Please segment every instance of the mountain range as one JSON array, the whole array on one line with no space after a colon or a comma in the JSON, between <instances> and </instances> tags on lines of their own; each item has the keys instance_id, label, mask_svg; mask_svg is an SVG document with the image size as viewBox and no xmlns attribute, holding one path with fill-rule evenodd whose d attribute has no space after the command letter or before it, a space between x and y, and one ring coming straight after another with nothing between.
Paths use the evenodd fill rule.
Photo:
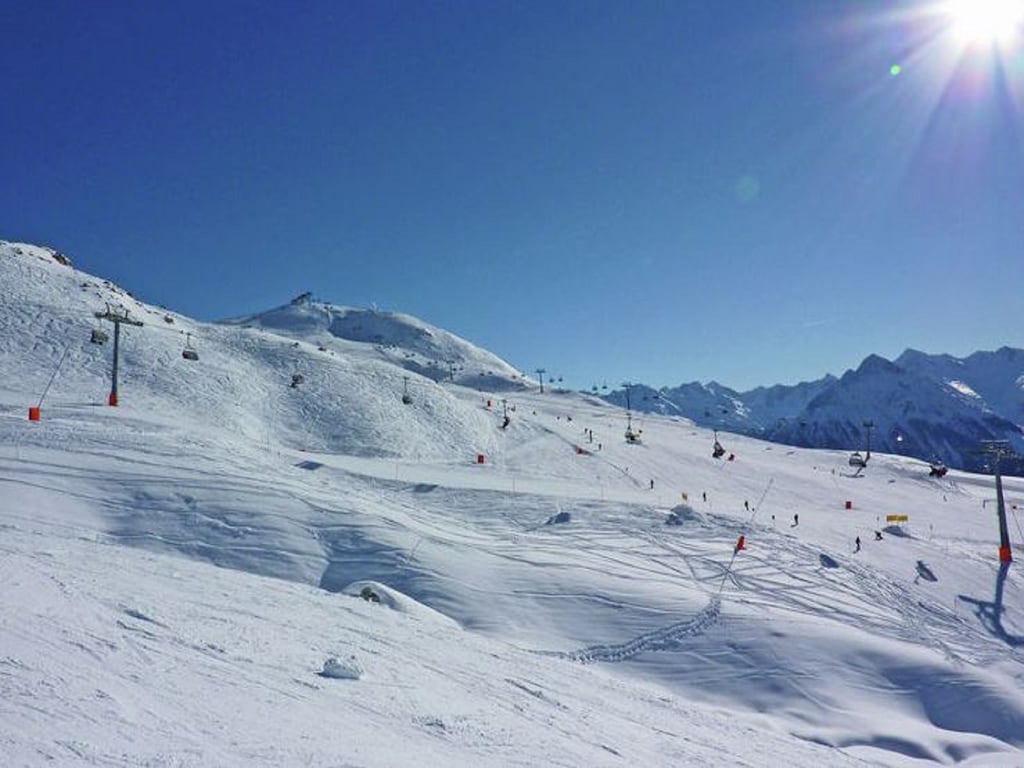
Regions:
<instances>
[{"instance_id":1,"label":"mountain range","mask_svg":"<svg viewBox=\"0 0 1024 768\"><path fill-rule=\"evenodd\" d=\"M980 351L963 358L928 354L910 348L893 361L870 354L856 369L791 386L777 385L738 392L715 382L704 384L695 382L657 389L639 383L607 393L607 401L638 411L680 415L708 428L738 432L793 446L866 451L869 447L876 451L905 455L973 471L991 472L987 459L978 450L982 440L1007 440L1018 453L1024 449L1024 350L1005 346L995 351ZM1019 459L1008 459L1002 470L1019 474L1024 468Z\"/></svg>"}]
</instances>

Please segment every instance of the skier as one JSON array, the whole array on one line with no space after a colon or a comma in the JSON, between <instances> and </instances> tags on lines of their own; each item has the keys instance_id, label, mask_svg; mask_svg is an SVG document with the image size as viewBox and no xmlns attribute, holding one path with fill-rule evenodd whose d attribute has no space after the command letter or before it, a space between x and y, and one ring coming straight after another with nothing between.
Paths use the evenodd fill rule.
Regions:
<instances>
[{"instance_id":1,"label":"skier","mask_svg":"<svg viewBox=\"0 0 1024 768\"><path fill-rule=\"evenodd\" d=\"M875 532L875 540L878 541L884 540L883 539L881 531L877 530Z\"/></svg>"},{"instance_id":2,"label":"skier","mask_svg":"<svg viewBox=\"0 0 1024 768\"><path fill-rule=\"evenodd\" d=\"M859 536L858 535L855 539L855 548L854 553L859 552L861 548L861 541Z\"/></svg>"},{"instance_id":3,"label":"skier","mask_svg":"<svg viewBox=\"0 0 1024 768\"><path fill-rule=\"evenodd\" d=\"M793 527L798 526L799 522L798 514L795 513L793 518L794 520Z\"/></svg>"},{"instance_id":4,"label":"skier","mask_svg":"<svg viewBox=\"0 0 1024 768\"><path fill-rule=\"evenodd\" d=\"M749 511L749 503L746 499L744 502L744 506L746 511Z\"/></svg>"},{"instance_id":5,"label":"skier","mask_svg":"<svg viewBox=\"0 0 1024 768\"><path fill-rule=\"evenodd\" d=\"M654 481L652 478L650 481L650 489L653 490L654 488Z\"/></svg>"}]
</instances>

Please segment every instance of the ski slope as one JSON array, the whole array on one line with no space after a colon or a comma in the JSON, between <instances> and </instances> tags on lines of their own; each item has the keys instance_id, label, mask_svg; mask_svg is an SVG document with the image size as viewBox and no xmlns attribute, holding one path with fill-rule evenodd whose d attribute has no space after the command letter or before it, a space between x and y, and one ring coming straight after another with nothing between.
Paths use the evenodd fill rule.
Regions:
<instances>
[{"instance_id":1,"label":"ski slope","mask_svg":"<svg viewBox=\"0 0 1024 768\"><path fill-rule=\"evenodd\" d=\"M734 461L711 459L712 434L681 418L642 416L642 444L624 442L625 412L584 394L536 391L510 364L415 318L302 301L224 324L205 324L137 300L116 286L57 262L46 248L0 242L0 696L0 749L5 765L749 765L1023 765L1024 750L1024 583L1015 566L1000 570L992 478L954 472L936 481L919 460L875 454L863 476L853 477L843 453L794 449L719 433ZM107 407L111 345L89 344L94 314L109 304L146 323L123 331L119 407ZM1011 540L1020 548L1024 480L1006 478ZM187 332L200 357L195 363L181 358ZM36 422L26 419L53 377ZM380 602L357 597L368 585Z\"/></svg>"}]
</instances>

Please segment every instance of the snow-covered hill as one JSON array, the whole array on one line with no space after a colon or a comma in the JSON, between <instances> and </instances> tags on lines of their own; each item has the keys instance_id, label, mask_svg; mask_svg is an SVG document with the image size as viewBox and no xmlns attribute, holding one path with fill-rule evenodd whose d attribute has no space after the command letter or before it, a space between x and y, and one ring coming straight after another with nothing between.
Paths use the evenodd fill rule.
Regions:
<instances>
[{"instance_id":1,"label":"snow-covered hill","mask_svg":"<svg viewBox=\"0 0 1024 768\"><path fill-rule=\"evenodd\" d=\"M627 444L623 411L595 397L525 389L520 374L466 341L457 346L441 331L408 316L367 314L308 300L228 324L206 324L151 306L33 246L0 243L0 749L5 765L563 765L1021 765L1024 756L1024 584L1015 566L999 568L992 479L954 471L937 481L917 459L879 453L860 477L850 477L844 452L789 448L722 432L726 458L711 458L712 433L675 414L634 417L643 442ZM108 305L146 323L123 329L119 407L107 407L111 346L89 343L95 313ZM1006 480L1011 538L1020 547L1024 480ZM464 377L417 375L416 366L462 354ZM26 417L45 391L38 422Z\"/></svg>"},{"instance_id":2,"label":"snow-covered hill","mask_svg":"<svg viewBox=\"0 0 1024 768\"><path fill-rule=\"evenodd\" d=\"M372 345L380 357L408 370L436 381L446 380L489 391L516 390L524 387L522 374L500 358L446 331L405 314L336 306L314 300L309 292L296 298L287 305L267 312L227 321L231 324L260 328L309 342L317 342L326 349L336 338Z\"/></svg>"}]
</instances>

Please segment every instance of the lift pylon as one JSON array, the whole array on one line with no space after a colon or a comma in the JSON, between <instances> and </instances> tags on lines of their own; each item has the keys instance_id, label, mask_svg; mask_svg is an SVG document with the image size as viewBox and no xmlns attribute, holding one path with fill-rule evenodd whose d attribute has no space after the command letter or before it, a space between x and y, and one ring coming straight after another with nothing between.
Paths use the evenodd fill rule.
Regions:
<instances>
[{"instance_id":1,"label":"lift pylon","mask_svg":"<svg viewBox=\"0 0 1024 768\"><path fill-rule=\"evenodd\" d=\"M108 400L110 406L118 406L118 376L119 354L119 344L121 325L125 324L140 327L144 324L140 321L128 318L128 309L123 309L119 312L111 309L108 305L104 312L94 312L96 319L111 321L114 325L114 341L113 348L112 381L111 389Z\"/></svg>"}]
</instances>

